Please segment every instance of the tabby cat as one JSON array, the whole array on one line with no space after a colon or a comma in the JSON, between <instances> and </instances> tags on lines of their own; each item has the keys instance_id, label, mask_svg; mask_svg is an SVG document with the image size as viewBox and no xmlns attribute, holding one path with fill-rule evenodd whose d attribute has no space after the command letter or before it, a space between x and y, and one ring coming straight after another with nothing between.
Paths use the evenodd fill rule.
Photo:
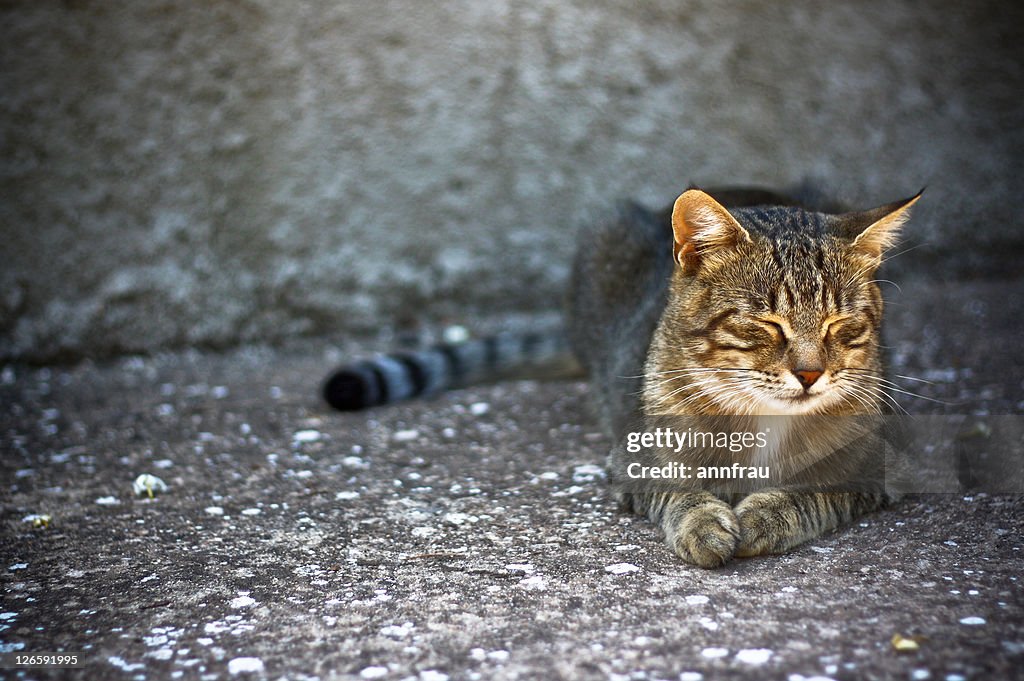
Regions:
<instances>
[{"instance_id":1,"label":"tabby cat","mask_svg":"<svg viewBox=\"0 0 1024 681\"><path fill-rule=\"evenodd\" d=\"M882 431L866 418L889 411L878 342L884 303L874 274L920 195L864 212L817 212L787 197L760 190L689 190L664 212L653 212L633 204L622 206L615 218L582 231L569 290L566 328L569 348L588 376L602 424L617 443L609 457L609 478L623 506L646 516L663 529L668 544L685 561L704 567L720 566L732 558L783 552L883 504L897 494L887 485ZM525 336L503 336L362 361L337 371L324 386L325 399L339 409L361 408L517 372L522 367L564 367L566 344L560 333ZM663 428L772 434L758 444L714 454L699 448L646 448L639 454L625 445L631 434ZM630 474L638 465L737 463L774 469L769 480L636 481Z\"/></svg>"}]
</instances>

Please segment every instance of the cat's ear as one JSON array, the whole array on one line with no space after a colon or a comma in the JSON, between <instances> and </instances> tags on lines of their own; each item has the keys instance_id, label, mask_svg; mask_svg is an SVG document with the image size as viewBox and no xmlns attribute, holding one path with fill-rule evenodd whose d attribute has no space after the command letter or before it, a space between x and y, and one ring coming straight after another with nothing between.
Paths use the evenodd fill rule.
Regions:
<instances>
[{"instance_id":1,"label":"cat's ear","mask_svg":"<svg viewBox=\"0 0 1024 681\"><path fill-rule=\"evenodd\" d=\"M724 207L707 194L697 189L690 189L679 196L674 205L672 213L672 227L674 235L674 258L687 274L695 272L701 261L717 252L733 247L741 241L751 241L750 235Z\"/></svg>"},{"instance_id":2,"label":"cat's ear","mask_svg":"<svg viewBox=\"0 0 1024 681\"><path fill-rule=\"evenodd\" d=\"M902 226L910 218L910 208L920 199L923 189L913 197L881 206L867 211L838 215L838 233L851 241L851 249L871 258L880 260L883 252L895 244Z\"/></svg>"}]
</instances>

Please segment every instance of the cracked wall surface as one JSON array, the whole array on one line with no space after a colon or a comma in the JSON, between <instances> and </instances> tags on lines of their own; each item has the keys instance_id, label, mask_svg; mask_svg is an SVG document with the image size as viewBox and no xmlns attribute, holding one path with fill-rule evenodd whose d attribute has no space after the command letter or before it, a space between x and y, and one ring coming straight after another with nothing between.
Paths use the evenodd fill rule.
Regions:
<instances>
[{"instance_id":1,"label":"cracked wall surface","mask_svg":"<svg viewBox=\"0 0 1024 681\"><path fill-rule=\"evenodd\" d=\"M1024 149L1021 44L1024 13L1017 5L991 2L887 3L646 2L638 5L600 1L304 3L72 2L5 2L0 20L0 359L53 360L198 346L223 347L302 334L355 333L416 319L470 319L477 313L540 312L557 307L580 222L599 218L617 198L631 196L657 206L690 184L757 183L783 187L810 178L854 204L874 205L928 188L908 238L917 249L901 267L944 278L1012 275L1023 246L1017 207Z\"/></svg>"}]
</instances>

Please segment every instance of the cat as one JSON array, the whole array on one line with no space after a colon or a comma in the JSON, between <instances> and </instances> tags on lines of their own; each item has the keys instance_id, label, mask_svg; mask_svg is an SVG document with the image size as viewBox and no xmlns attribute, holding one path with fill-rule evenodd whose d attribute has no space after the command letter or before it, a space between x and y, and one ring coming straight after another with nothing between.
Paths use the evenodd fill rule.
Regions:
<instances>
[{"instance_id":1,"label":"cat","mask_svg":"<svg viewBox=\"0 0 1024 681\"><path fill-rule=\"evenodd\" d=\"M669 208L658 213L632 203L620 206L615 217L582 230L568 292L565 333L502 336L368 360L341 368L324 384L324 398L338 409L362 408L505 375L517 375L524 366L542 371L576 365L585 370L601 424L615 442L608 461L609 480L623 508L647 517L664 531L666 542L682 560L710 569L734 558L781 553L897 498L886 472L887 440L875 417L890 411L879 347L883 304L875 273L921 194L864 212L839 212L832 203L811 207L782 194L756 189L689 190L683 192ZM629 446L640 434L674 431L677 436L698 433L750 434L752 439L738 448ZM773 470L768 479L636 479L632 471L645 470Z\"/></svg>"}]
</instances>

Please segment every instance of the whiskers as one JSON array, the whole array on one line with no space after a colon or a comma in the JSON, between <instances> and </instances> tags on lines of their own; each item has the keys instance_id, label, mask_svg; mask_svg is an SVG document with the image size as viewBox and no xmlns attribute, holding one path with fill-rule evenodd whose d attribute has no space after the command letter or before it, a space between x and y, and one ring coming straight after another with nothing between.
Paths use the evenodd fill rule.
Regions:
<instances>
[{"instance_id":1,"label":"whiskers","mask_svg":"<svg viewBox=\"0 0 1024 681\"><path fill-rule=\"evenodd\" d=\"M904 414L910 414L891 393L895 393L947 406L951 403L908 390L903 386L885 377L878 370L856 367L844 367L832 373L835 386L862 406L867 407L874 403L873 413L879 413L880 402ZM931 384L931 382L914 377L896 375L897 378Z\"/></svg>"},{"instance_id":2,"label":"whiskers","mask_svg":"<svg viewBox=\"0 0 1024 681\"><path fill-rule=\"evenodd\" d=\"M670 411L678 413L703 402L712 402L728 413L741 414L748 413L757 407L759 400L753 389L763 383L763 372L753 369L734 367L688 367L684 368L649 373L639 377L645 379L645 384L640 393L657 395L649 405L652 409Z\"/></svg>"}]
</instances>

